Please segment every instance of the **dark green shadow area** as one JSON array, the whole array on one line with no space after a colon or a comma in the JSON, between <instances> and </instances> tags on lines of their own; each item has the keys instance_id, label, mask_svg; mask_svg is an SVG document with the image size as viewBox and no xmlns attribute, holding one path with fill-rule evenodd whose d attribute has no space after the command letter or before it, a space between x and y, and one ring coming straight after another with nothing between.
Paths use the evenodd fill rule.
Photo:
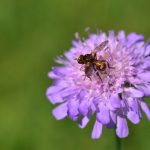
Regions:
<instances>
[{"instance_id":1,"label":"dark green shadow area","mask_svg":"<svg viewBox=\"0 0 150 150\"><path fill-rule=\"evenodd\" d=\"M56 121L51 114L51 111L53 107L48 101L45 95L46 89L51 83L47 76L48 72L54 64L54 58L62 53L71 47L71 42L74 37L74 34L77 30L81 35L85 35L83 31L85 27L90 26L94 32L97 24L102 30L107 32L108 30L113 29L117 32L118 30L123 29L128 33L132 31L144 34L147 40L150 34L150 8L149 10L150 0L95 0L94 1L88 0L23 0L1 0L0 3L0 150L85 150L115 150L115 136L113 130L104 129L102 137L99 140L93 141L90 136L94 120L83 130L78 128L77 124L67 119L60 121ZM143 117L141 123L136 125L129 123L130 134L128 138L122 140L125 150L149 150L150 144L150 122L147 121L146 117ZM145 101L150 101L150 98Z\"/></svg>"}]
</instances>

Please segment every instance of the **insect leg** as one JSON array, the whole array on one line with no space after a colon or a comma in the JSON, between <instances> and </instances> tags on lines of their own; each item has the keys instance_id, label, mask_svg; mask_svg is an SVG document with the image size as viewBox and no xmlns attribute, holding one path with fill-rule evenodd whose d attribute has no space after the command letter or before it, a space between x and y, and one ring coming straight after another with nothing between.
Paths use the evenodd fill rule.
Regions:
<instances>
[{"instance_id":1,"label":"insect leg","mask_svg":"<svg viewBox=\"0 0 150 150\"><path fill-rule=\"evenodd\" d=\"M99 78L101 81L102 83L102 79L99 74L99 73L96 69L94 65L93 64L93 68L96 74Z\"/></svg>"},{"instance_id":2,"label":"insect leg","mask_svg":"<svg viewBox=\"0 0 150 150\"><path fill-rule=\"evenodd\" d=\"M107 61L106 62L109 69L115 69L115 67L111 67Z\"/></svg>"},{"instance_id":3,"label":"insect leg","mask_svg":"<svg viewBox=\"0 0 150 150\"><path fill-rule=\"evenodd\" d=\"M96 72L96 74L99 78L101 81L102 82L103 82L101 77L100 76L98 72Z\"/></svg>"},{"instance_id":4,"label":"insect leg","mask_svg":"<svg viewBox=\"0 0 150 150\"><path fill-rule=\"evenodd\" d=\"M84 79L85 81L86 77L90 79L90 81L92 81L91 77L86 75L84 75Z\"/></svg>"}]
</instances>

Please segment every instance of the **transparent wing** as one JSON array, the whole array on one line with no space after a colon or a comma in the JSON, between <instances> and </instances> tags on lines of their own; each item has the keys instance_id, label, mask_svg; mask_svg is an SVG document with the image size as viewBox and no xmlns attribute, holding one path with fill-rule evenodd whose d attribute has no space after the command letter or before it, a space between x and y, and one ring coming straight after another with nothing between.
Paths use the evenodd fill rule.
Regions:
<instances>
[{"instance_id":1,"label":"transparent wing","mask_svg":"<svg viewBox=\"0 0 150 150\"><path fill-rule=\"evenodd\" d=\"M98 45L93 51L95 52L100 51L105 48L108 43L108 40L107 40L103 42Z\"/></svg>"}]
</instances>

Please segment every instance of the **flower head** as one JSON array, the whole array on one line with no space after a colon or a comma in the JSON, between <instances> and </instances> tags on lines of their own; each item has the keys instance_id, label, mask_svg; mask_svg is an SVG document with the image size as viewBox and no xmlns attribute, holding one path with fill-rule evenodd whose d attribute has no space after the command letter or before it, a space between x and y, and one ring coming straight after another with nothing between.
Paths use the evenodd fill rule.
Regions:
<instances>
[{"instance_id":1,"label":"flower head","mask_svg":"<svg viewBox=\"0 0 150 150\"><path fill-rule=\"evenodd\" d=\"M134 124L139 123L142 116L141 109L146 115L149 121L150 119L150 110L142 97L146 96L150 96L150 44L144 42L144 37L135 33L131 33L127 35L122 30L116 35L111 30L107 36L105 33L95 34L90 34L89 38L85 40L81 40L79 37L73 41L73 47L62 56L57 59L57 62L62 66L53 67L48 76L54 80L53 84L47 89L47 98L54 104L60 103L52 112L56 119L59 120L68 117L74 121L79 121L79 127L84 128L88 123L93 115L96 115L96 119L92 133L92 138L96 139L101 136L103 127L110 128L115 128L117 135L121 138L128 136L129 131L127 123L127 119L131 121Z\"/></svg>"}]
</instances>

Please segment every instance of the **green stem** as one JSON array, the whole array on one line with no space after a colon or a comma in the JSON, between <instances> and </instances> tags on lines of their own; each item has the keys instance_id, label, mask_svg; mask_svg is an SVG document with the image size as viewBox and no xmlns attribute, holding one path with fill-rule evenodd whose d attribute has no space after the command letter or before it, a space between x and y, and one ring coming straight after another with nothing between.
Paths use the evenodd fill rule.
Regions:
<instances>
[{"instance_id":1,"label":"green stem","mask_svg":"<svg viewBox=\"0 0 150 150\"><path fill-rule=\"evenodd\" d=\"M120 138L117 137L117 134L116 137L116 150L123 150L122 142Z\"/></svg>"}]
</instances>

